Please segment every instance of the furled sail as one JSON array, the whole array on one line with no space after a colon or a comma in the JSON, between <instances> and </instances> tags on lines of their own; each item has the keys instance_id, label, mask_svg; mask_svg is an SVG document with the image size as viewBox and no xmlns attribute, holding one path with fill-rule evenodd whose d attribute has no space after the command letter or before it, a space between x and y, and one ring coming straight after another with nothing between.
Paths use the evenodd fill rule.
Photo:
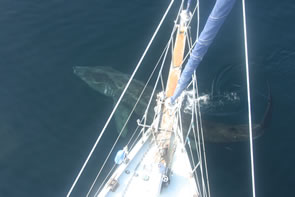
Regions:
<instances>
[{"instance_id":1,"label":"furled sail","mask_svg":"<svg viewBox=\"0 0 295 197\"><path fill-rule=\"evenodd\" d=\"M175 92L171 98L171 102L173 103L187 86L191 78L194 71L198 66L218 32L223 23L230 12L236 0L217 0L212 11L209 16L204 28L200 35L194 48L193 49L189 59L182 73L177 85Z\"/></svg>"}]
</instances>

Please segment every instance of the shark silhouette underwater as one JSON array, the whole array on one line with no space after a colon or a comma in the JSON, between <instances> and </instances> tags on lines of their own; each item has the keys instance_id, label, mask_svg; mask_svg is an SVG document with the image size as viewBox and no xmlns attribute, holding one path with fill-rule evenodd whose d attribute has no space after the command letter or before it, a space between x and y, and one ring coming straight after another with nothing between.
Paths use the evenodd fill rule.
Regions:
<instances>
[{"instance_id":1,"label":"shark silhouette underwater","mask_svg":"<svg viewBox=\"0 0 295 197\"><path fill-rule=\"evenodd\" d=\"M74 73L92 88L102 94L112 98L116 103L129 79L129 75L120 72L109 67L83 67L77 66L73 67ZM227 124L203 119L202 123L205 141L217 143L234 142L249 140L249 128L248 124ZM130 85L115 114L115 120L117 128L120 131L123 126L144 86L144 83L138 80L134 80ZM259 137L263 134L271 115L271 108L272 104L270 92L263 118L259 124L253 124L253 137L255 138ZM152 91L152 87L147 87L147 88L134 112L138 115L143 115ZM182 117L183 119L183 125L189 125L191 118L187 115ZM126 136L127 129L122 134ZM188 129L184 127L184 131Z\"/></svg>"}]
</instances>

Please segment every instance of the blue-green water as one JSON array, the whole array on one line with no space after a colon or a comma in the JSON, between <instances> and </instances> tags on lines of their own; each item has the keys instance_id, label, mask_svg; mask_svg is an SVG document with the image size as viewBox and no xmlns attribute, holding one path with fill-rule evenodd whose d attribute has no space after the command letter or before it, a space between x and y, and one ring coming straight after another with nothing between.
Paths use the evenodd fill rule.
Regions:
<instances>
[{"instance_id":1,"label":"blue-green water","mask_svg":"<svg viewBox=\"0 0 295 197\"><path fill-rule=\"evenodd\" d=\"M65 196L92 146L113 106L112 101L91 89L72 73L72 66L109 66L129 74L136 64L169 1L150 1L146 0L116 1L111 0L89 1L31 1L16 1L2 0L0 4L0 180L0 196L6 197L15 196L40 196L44 197ZM247 1L249 49L252 70L256 75L269 81L273 98L273 112L271 125L264 135L255 142L255 155L257 196L293 196L291 189L295 177L293 145L295 138L292 124L294 120L293 88L294 82L295 42L293 20L295 16L295 3L289 0L283 1ZM245 142L233 144L208 144L208 162L212 196L236 196L245 197L250 196L250 178L248 144ZM198 71L200 82L204 92L209 90L211 81L221 68L234 64L243 64L243 47L241 5L239 1L209 51ZM106 151L116 133L113 122L103 141L74 192L74 196L83 196L91 183ZM215 1L201 2L202 25ZM145 71L140 71L139 75L144 76Z\"/></svg>"}]
</instances>

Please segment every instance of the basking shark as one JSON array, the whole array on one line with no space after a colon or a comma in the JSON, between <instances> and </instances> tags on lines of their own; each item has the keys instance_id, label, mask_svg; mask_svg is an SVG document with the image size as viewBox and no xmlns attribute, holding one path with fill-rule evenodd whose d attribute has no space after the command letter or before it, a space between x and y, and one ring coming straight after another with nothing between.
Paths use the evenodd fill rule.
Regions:
<instances>
[{"instance_id":1,"label":"basking shark","mask_svg":"<svg viewBox=\"0 0 295 197\"><path fill-rule=\"evenodd\" d=\"M120 96L129 79L129 75L120 72L109 67L81 67L77 66L73 68L75 74L95 90L104 95L110 97L116 102ZM249 136L248 124L229 124L207 120L203 119L202 124L204 132L204 141L217 143L224 142L234 142L248 140ZM130 85L115 114L115 120L117 128L120 131L123 126L144 86L144 83L138 80L134 80ZM271 115L271 97L269 91L268 103L261 122L258 124L253 124L253 137L256 138L262 135L266 127ZM152 92L152 88L148 86L146 90L134 111L138 115L143 115ZM190 114L186 113L183 113L183 125L189 125L191 118ZM123 133L124 136L129 130L126 128ZM189 128L184 128L185 132Z\"/></svg>"},{"instance_id":2,"label":"basking shark","mask_svg":"<svg viewBox=\"0 0 295 197\"><path fill-rule=\"evenodd\" d=\"M100 93L113 99L114 103L116 103L120 96L128 81L130 76L122 73L116 70L109 67L77 67L79 66L73 68L75 74L79 77L85 82L92 88ZM137 80L133 80L123 98L114 115L115 121L118 131L121 131L142 90L144 86L143 82ZM135 114L142 116L145 112L146 107L150 97L148 96L152 94L152 88L149 86L147 86L145 92L138 103L134 111ZM126 136L128 130L128 126L126 126L121 136ZM153 117L148 117L147 119L151 120ZM153 106L154 102L150 105Z\"/></svg>"}]
</instances>

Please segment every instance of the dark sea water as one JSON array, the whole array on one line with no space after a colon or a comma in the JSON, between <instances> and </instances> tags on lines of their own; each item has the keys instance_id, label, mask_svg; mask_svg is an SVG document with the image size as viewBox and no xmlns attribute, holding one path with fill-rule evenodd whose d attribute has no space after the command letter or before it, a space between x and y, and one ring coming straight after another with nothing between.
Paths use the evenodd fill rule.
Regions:
<instances>
[{"instance_id":1,"label":"dark sea water","mask_svg":"<svg viewBox=\"0 0 295 197\"><path fill-rule=\"evenodd\" d=\"M168 0L157 1L145 0L118 1L110 0L82 1L74 0L70 1L62 0L43 1L31 0L22 1L2 0L0 4L0 196L7 197L21 196L32 197L50 197L65 196L104 124L113 106L112 100L94 91L73 74L72 66L109 66L126 73L131 73L168 4ZM257 197L295 196L292 188L295 182L294 155L294 123L295 47L295 29L294 25L295 11L295 2L290 0L278 1L268 0L247 1L249 52L253 84L253 90L266 81L270 84L273 104L271 124L262 137L254 141ZM251 190L248 141L239 143L213 144L207 145L209 174L212 196L221 197L251 197ZM244 59L241 8L239 0L209 51L198 71L200 85L203 93L210 91L210 85L213 79L220 70L229 65L243 65ZM106 152L117 133L113 121L106 135L73 193L73 196L84 196L94 178ZM215 1L201 1L201 27ZM139 71L140 76L145 77L145 71ZM252 101L257 106L266 104ZM267 89L259 89L267 95ZM168 27L164 26L164 31L169 31ZM157 44L153 50L159 51ZM148 59L145 65L153 61Z\"/></svg>"}]
</instances>

